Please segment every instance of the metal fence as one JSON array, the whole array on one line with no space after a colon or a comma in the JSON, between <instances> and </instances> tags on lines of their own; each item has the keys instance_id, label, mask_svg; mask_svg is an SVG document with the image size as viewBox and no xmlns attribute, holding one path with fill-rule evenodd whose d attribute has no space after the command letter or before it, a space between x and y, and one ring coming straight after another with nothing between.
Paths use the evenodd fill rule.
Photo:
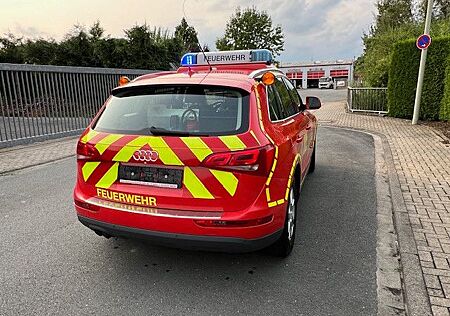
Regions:
<instances>
[{"instance_id":1,"label":"metal fence","mask_svg":"<svg viewBox=\"0 0 450 316\"><path fill-rule=\"evenodd\" d=\"M132 79L139 75L154 72L149 70L139 70L75 67L29 65L7 64L0 64L0 148L32 141L53 138L79 133L89 122L107 98L111 90L117 86L120 76L125 75Z\"/></svg>"},{"instance_id":2,"label":"metal fence","mask_svg":"<svg viewBox=\"0 0 450 316\"><path fill-rule=\"evenodd\" d=\"M368 112L382 114L388 114L387 95L387 88L358 88L348 87L347 103L349 111L354 112Z\"/></svg>"}]
</instances>

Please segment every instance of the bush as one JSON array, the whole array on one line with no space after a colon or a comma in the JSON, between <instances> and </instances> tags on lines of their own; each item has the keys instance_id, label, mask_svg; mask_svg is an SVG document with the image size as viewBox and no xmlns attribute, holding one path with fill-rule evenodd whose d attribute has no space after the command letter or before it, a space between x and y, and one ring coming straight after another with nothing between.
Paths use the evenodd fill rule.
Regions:
<instances>
[{"instance_id":1,"label":"bush","mask_svg":"<svg viewBox=\"0 0 450 316\"><path fill-rule=\"evenodd\" d=\"M418 72L420 53L416 47L413 39L399 42L395 45L390 66L388 88L388 100L389 116L404 118L408 118L412 117L415 95Z\"/></svg>"},{"instance_id":2,"label":"bush","mask_svg":"<svg viewBox=\"0 0 450 316\"><path fill-rule=\"evenodd\" d=\"M446 121L450 121L450 55L447 61L447 66L445 82L444 91L444 97L443 97L439 116L440 120Z\"/></svg>"},{"instance_id":3,"label":"bush","mask_svg":"<svg viewBox=\"0 0 450 316\"><path fill-rule=\"evenodd\" d=\"M399 42L395 45L390 67L388 89L388 99L389 115L394 117L405 118L412 118L416 90L419 64L420 60L420 52L415 45L415 40L407 40ZM423 89L420 115L420 119L425 120L438 120L444 92L444 83L447 61L450 55L450 37L433 38L433 42L428 51L427 61Z\"/></svg>"}]
</instances>

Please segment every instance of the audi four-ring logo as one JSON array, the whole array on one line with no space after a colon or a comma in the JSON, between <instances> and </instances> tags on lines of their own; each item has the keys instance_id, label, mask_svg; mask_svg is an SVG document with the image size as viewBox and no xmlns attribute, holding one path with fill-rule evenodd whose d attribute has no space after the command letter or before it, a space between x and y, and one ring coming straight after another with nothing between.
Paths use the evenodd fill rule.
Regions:
<instances>
[{"instance_id":1,"label":"audi four-ring logo","mask_svg":"<svg viewBox=\"0 0 450 316\"><path fill-rule=\"evenodd\" d=\"M149 150L138 150L134 152L133 157L136 161L151 162L155 162L158 160L159 156L158 152Z\"/></svg>"}]
</instances>

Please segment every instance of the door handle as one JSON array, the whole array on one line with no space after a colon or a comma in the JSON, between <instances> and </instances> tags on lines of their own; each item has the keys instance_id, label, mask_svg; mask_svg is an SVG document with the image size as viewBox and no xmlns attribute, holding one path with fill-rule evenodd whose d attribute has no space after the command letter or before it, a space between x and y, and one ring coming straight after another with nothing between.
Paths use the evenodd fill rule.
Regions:
<instances>
[{"instance_id":1,"label":"door handle","mask_svg":"<svg viewBox=\"0 0 450 316\"><path fill-rule=\"evenodd\" d=\"M306 130L311 130L312 126L313 125L310 125L306 127Z\"/></svg>"},{"instance_id":2,"label":"door handle","mask_svg":"<svg viewBox=\"0 0 450 316\"><path fill-rule=\"evenodd\" d=\"M300 136L296 138L296 142L299 143L301 143L303 141L304 137L305 136Z\"/></svg>"}]
</instances>

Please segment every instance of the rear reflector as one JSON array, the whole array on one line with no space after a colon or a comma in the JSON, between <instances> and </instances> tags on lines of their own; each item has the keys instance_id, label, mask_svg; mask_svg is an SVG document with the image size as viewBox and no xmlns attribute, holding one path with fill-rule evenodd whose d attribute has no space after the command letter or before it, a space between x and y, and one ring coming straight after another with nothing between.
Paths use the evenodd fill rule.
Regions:
<instances>
[{"instance_id":1,"label":"rear reflector","mask_svg":"<svg viewBox=\"0 0 450 316\"><path fill-rule=\"evenodd\" d=\"M249 220L237 220L233 221L221 220L194 220L195 223L200 226L205 227L247 227L258 226L266 224L271 222L273 218L273 214L262 218Z\"/></svg>"},{"instance_id":2,"label":"rear reflector","mask_svg":"<svg viewBox=\"0 0 450 316\"><path fill-rule=\"evenodd\" d=\"M85 202L75 199L74 202L75 205L88 210L96 212L100 211L100 207L96 205Z\"/></svg>"}]
</instances>

